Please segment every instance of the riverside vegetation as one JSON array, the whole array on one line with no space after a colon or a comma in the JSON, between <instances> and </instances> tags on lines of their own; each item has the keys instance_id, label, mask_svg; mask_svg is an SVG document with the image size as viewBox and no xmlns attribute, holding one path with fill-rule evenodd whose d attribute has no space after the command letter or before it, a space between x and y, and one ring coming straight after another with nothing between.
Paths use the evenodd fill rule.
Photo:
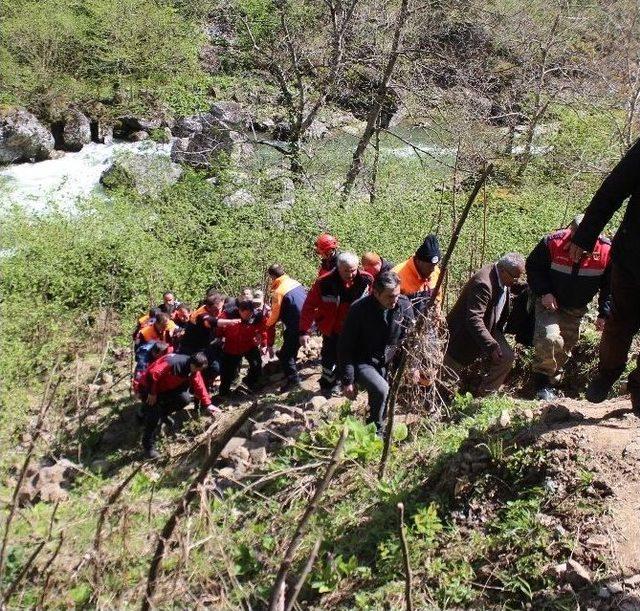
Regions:
<instances>
[{"instance_id":1,"label":"riverside vegetation","mask_svg":"<svg viewBox=\"0 0 640 611\"><path fill-rule=\"evenodd\" d=\"M564 225L588 202L606 170L621 154L620 125L626 125L625 96L610 100L549 96L537 145L545 153L531 156L522 172L522 156L503 151L510 127L490 125L450 97L434 109L417 98L415 83L406 103L424 118L436 146L453 152L435 159L414 150L393 154L399 138L381 131L379 160L369 146L362 176L347 199L340 190L357 140L332 137L304 144L303 178L293 176L293 200L283 207L280 174L295 168L279 163L280 151L242 164L221 155L206 172L187 169L178 183L146 196L127 186L79 202L73 216L54 209L36 217L16 208L2 213L0 290L2 405L0 412L0 495L9 513L20 465L31 443L34 465L67 457L77 466L65 500L21 504L13 517L0 565L1 592L8 607L128 608L140 604L156 535L199 466L204 449L193 446L208 423L189 420L172 446L167 464L143 464L107 509L99 553L95 552L96 526L106 499L137 465L137 431L131 427L133 403L126 390L130 323L167 289L193 304L212 283L231 295L245 286L262 286L266 267L277 260L293 276L309 284L316 270L312 241L324 229L340 237L342 247L359 252L373 250L401 262L430 231L446 245L475 171L490 157L497 168L472 209L448 272L447 298L452 298L473 269L507 251L528 252L544 233ZM349 430L344 458L293 564L298 574L317 539L323 540L298 604L318 608L401 608L404 603L404 573L395 506L403 501L416 608L570 608L597 600L598 587L618 569L608 549L584 552L586 537L600 535L607 520L607 492L586 448L571 448L565 453L540 433L546 418L524 399L507 396L479 401L459 396L441 422L429 419L420 406L403 406L408 425L398 434L383 483L375 478L382 443L361 422L358 405L339 401L296 440L272 450L254 476L259 485L230 487L221 495L206 487L181 523L166 556L155 602L160 607L260 608L266 604L282 555L344 424ZM239 54L216 47L222 65L213 71L205 25L234 26L210 16L217 4L138 0L82 0L67 4L20 2L3 4L0 53L1 102L24 105L51 121L65 105L101 103L111 114L164 112L179 116L207 108L212 94L235 95L254 110L286 113L277 101L276 85L264 84L249 39ZM231 3L264 45L279 26L269 0L246 0ZM551 568L573 556L589 566L593 578L568 587ZM589 328L578 350L587 357L575 364L575 372L588 377L598 336ZM252 202L230 207L228 197L241 189L251 193ZM460 5L433 7L461 25ZM310 396L304 391L283 399L292 406L304 406ZM267 392L257 400L267 409L284 401ZM590 37L572 31L572 44L589 44ZM362 67L350 66L350 83L359 82ZM519 108L535 111L536 102L525 96ZM36 414L48 408L42 427L35 429ZM408 78L403 56L397 78ZM513 383L514 393L526 378L525 371ZM488 56L506 61L495 46ZM304 74L313 90L316 74ZM367 111L371 95L359 101ZM327 108L339 105L335 93ZM320 17L311 11L307 25ZM491 144L479 157L480 144Z\"/></svg>"}]
</instances>

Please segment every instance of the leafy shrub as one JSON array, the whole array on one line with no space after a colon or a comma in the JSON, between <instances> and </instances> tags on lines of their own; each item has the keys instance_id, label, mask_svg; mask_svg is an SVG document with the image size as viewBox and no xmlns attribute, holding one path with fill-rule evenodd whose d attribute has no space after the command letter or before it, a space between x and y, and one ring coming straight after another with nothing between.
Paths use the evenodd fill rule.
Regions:
<instances>
[{"instance_id":1,"label":"leafy shrub","mask_svg":"<svg viewBox=\"0 0 640 611\"><path fill-rule=\"evenodd\" d=\"M0 78L3 82L3 101L18 103L53 114L73 102L93 102L98 99L111 99L115 105L111 112L149 112L166 106L181 113L202 109L209 82L199 67L198 54L204 40L195 21L184 18L170 2L157 3L152 0L76 0L72 2L57 2L53 0L17 0L0 7Z\"/></svg>"}]
</instances>

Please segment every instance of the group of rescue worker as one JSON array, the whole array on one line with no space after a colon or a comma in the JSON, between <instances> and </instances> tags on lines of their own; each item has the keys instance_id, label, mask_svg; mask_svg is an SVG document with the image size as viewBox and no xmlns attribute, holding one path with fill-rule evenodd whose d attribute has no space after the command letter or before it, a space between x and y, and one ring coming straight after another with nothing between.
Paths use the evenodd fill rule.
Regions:
<instances>
[{"instance_id":1,"label":"group of rescue worker","mask_svg":"<svg viewBox=\"0 0 640 611\"><path fill-rule=\"evenodd\" d=\"M144 405L140 415L144 424L142 443L146 457L158 457L154 442L160 422L195 399L203 409L216 413L210 393L218 379L217 405L231 393L244 359L248 366L242 383L251 392L263 387L263 363L277 357L283 376L282 393L299 387L298 352L309 345L312 333L321 335L319 391L328 397L341 394L354 400L360 387L368 393L369 419L380 433L383 426L391 372L397 364L402 344L418 317L431 305L436 316L442 320L439 284L441 253L436 235L428 235L412 256L396 266L373 251L360 256L340 249L337 238L323 233L314 244L321 263L309 292L277 263L268 268L270 304L261 290L246 289L237 297L224 296L212 286L196 310L177 300L172 292L163 293L162 303L140 318L134 332L136 367L132 386ZM471 365L481 364L484 376L473 392L480 396L500 390L516 359L505 334L515 334L516 341L534 346L533 372L537 399L553 400L567 361L579 338L580 324L593 298L599 293L596 327L602 334L598 374L586 390L586 398L594 403L604 400L625 367L632 338L640 328L640 275L637 264L640 259L640 173L640 145L636 143L604 182L583 215L577 215L568 227L543 237L526 259L519 253L509 253L477 271L464 286L446 317L449 339L440 377L463 382ZM600 232L628 196L632 197L613 245ZM633 410L640 415L640 362L628 378ZM276 324L282 324L282 345L274 351ZM420 371L409 372L418 383Z\"/></svg>"}]
</instances>

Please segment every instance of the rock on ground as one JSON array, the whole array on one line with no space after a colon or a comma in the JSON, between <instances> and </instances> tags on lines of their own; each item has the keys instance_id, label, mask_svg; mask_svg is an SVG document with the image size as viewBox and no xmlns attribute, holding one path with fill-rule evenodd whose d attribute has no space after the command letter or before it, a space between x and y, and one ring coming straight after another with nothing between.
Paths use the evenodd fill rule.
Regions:
<instances>
[{"instance_id":1,"label":"rock on ground","mask_svg":"<svg viewBox=\"0 0 640 611\"><path fill-rule=\"evenodd\" d=\"M54 148L54 138L50 130L41 123L35 116L24 109L17 108L0 115L0 164L8 164L21 161L39 161L47 159Z\"/></svg>"},{"instance_id":2,"label":"rock on ground","mask_svg":"<svg viewBox=\"0 0 640 611\"><path fill-rule=\"evenodd\" d=\"M62 132L63 145L65 150L72 152L80 151L84 145L91 142L91 124L89 119L80 111L73 109L68 111L65 117L64 126Z\"/></svg>"},{"instance_id":3,"label":"rock on ground","mask_svg":"<svg viewBox=\"0 0 640 611\"><path fill-rule=\"evenodd\" d=\"M177 182L182 174L182 169L178 165L163 157L158 157L142 154L123 156L115 160L109 168L103 172L100 181L106 189L113 189L124 186L136 189L140 194L157 194L167 187Z\"/></svg>"}]
</instances>

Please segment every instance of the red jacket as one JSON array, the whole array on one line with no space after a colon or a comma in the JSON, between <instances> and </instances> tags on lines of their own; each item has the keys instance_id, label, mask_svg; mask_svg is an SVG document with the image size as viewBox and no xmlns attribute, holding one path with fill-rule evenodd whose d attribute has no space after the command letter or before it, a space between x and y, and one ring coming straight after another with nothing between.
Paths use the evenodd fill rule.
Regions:
<instances>
[{"instance_id":1,"label":"red jacket","mask_svg":"<svg viewBox=\"0 0 640 611\"><path fill-rule=\"evenodd\" d=\"M148 394L157 395L189 386L197 400L205 406L211 405L211 399L200 371L191 372L188 355L174 353L163 356L150 365L141 386Z\"/></svg>"},{"instance_id":2,"label":"red jacket","mask_svg":"<svg viewBox=\"0 0 640 611\"><path fill-rule=\"evenodd\" d=\"M239 320L232 325L225 326L218 329L218 335L224 339L223 351L228 354L235 355L242 355L259 346L267 346L268 342L268 337L266 327L266 321L263 316L259 315L250 321L243 321Z\"/></svg>"},{"instance_id":3,"label":"red jacket","mask_svg":"<svg viewBox=\"0 0 640 611\"><path fill-rule=\"evenodd\" d=\"M329 273L317 279L307 297L302 309L299 328L301 334L308 334L315 320L321 335L340 334L351 303L370 293L373 279L371 275L359 269L350 287L346 287L341 279L337 267Z\"/></svg>"},{"instance_id":4,"label":"red jacket","mask_svg":"<svg viewBox=\"0 0 640 611\"><path fill-rule=\"evenodd\" d=\"M534 294L541 296L549 293L553 294L562 307L582 309L588 305L599 291L599 315L605 318L609 316L611 299L610 294L611 248L610 241L602 235L598 238L591 254L582 258L577 265L568 256L568 245L572 238L570 229L562 229L542 239L528 257L526 263L527 281Z\"/></svg>"}]
</instances>

